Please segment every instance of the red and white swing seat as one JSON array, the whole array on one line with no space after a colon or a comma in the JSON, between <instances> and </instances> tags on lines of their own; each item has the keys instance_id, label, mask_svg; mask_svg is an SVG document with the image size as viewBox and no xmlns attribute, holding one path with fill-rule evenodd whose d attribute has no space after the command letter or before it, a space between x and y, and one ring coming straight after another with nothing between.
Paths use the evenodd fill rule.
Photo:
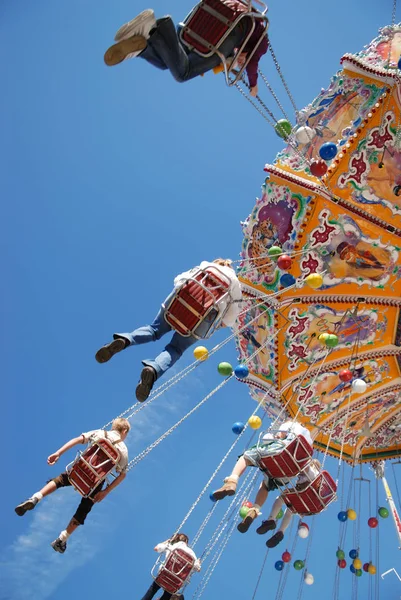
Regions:
<instances>
[{"instance_id":1,"label":"red and white swing seat","mask_svg":"<svg viewBox=\"0 0 401 600\"><path fill-rule=\"evenodd\" d=\"M240 12L218 0L203 0L196 5L181 24L180 39L189 49L206 58L218 53L224 67L227 85L232 85L240 80L243 72L266 33L268 26L268 20L265 14L267 10L266 5L259 0L253 0L262 7L261 12L254 8L251 1L238 0L238 3L246 7L246 11ZM228 64L225 57L219 52L220 47L233 30L244 17L251 19L252 25L240 48L238 48L232 61ZM252 52L248 55L244 65L234 74L236 60L243 51L255 28L256 21L261 21L264 27L259 40ZM232 72L234 77L230 78Z\"/></svg>"},{"instance_id":2,"label":"red and white swing seat","mask_svg":"<svg viewBox=\"0 0 401 600\"><path fill-rule=\"evenodd\" d=\"M330 503L336 499L337 486L331 476L327 471L323 470L306 488L301 491L291 488L284 490L281 496L287 506L293 513L297 513L301 516L308 516L320 513L327 508Z\"/></svg>"},{"instance_id":3,"label":"red and white swing seat","mask_svg":"<svg viewBox=\"0 0 401 600\"><path fill-rule=\"evenodd\" d=\"M226 301L227 310L231 300L229 292L231 281L218 267L213 266L206 269L199 269L190 277L185 282L176 292L165 309L164 317L168 324L183 337L193 336L198 339L205 339L210 337L221 321L225 313L219 314L217 302L223 300L226 295Z\"/></svg>"},{"instance_id":4,"label":"red and white swing seat","mask_svg":"<svg viewBox=\"0 0 401 600\"><path fill-rule=\"evenodd\" d=\"M105 480L107 476L111 474L117 464L120 460L120 453L110 441L106 439L98 439L89 446L84 452L80 453L73 463L67 466L68 478L72 485L82 496L86 497L91 495L95 488Z\"/></svg>"},{"instance_id":5,"label":"red and white swing seat","mask_svg":"<svg viewBox=\"0 0 401 600\"><path fill-rule=\"evenodd\" d=\"M313 454L313 448L307 440L301 435L297 435L290 443L286 445L275 454L259 459L259 468L271 478L279 479L285 477L292 477L297 475L307 466L311 459Z\"/></svg>"},{"instance_id":6,"label":"red and white swing seat","mask_svg":"<svg viewBox=\"0 0 401 600\"><path fill-rule=\"evenodd\" d=\"M194 565L194 558L183 550L181 549L176 549L171 552L168 558L161 567L157 575L154 576L153 572L158 565L158 560L152 570L152 575L158 585L169 593L174 594L187 582L191 575Z\"/></svg>"}]
</instances>

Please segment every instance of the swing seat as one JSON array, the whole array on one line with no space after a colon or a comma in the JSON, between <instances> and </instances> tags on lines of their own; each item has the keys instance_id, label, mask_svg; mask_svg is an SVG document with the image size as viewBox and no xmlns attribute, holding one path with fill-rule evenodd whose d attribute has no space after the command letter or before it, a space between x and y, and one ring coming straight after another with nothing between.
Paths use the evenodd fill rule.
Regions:
<instances>
[{"instance_id":1,"label":"swing seat","mask_svg":"<svg viewBox=\"0 0 401 600\"><path fill-rule=\"evenodd\" d=\"M327 508L330 503L336 499L336 492L337 488L336 484L329 473L324 470L302 491L298 491L293 488L289 488L284 491L281 496L287 506L293 513L297 513L301 516L308 516L320 513Z\"/></svg>"},{"instance_id":2,"label":"swing seat","mask_svg":"<svg viewBox=\"0 0 401 600\"><path fill-rule=\"evenodd\" d=\"M164 317L168 324L183 337L193 336L198 339L205 339L211 336L220 323L226 311L219 315L219 309L217 303L227 297L226 310L230 304L231 298L229 291L231 283L228 277L217 267L212 266L205 269L199 269L178 289L166 307Z\"/></svg>"},{"instance_id":3,"label":"swing seat","mask_svg":"<svg viewBox=\"0 0 401 600\"><path fill-rule=\"evenodd\" d=\"M116 465L120 460L120 453L110 441L106 439L99 439L90 445L85 451L81 453L71 465L67 467L68 477L72 485L82 496L86 497L90 495L98 485L102 483L108 475L112 472Z\"/></svg>"},{"instance_id":4,"label":"swing seat","mask_svg":"<svg viewBox=\"0 0 401 600\"><path fill-rule=\"evenodd\" d=\"M155 582L162 588L169 593L174 594L184 585L191 575L194 565L194 558L183 550L181 549L176 549L171 552L166 562L162 566L159 572L155 578Z\"/></svg>"},{"instance_id":5,"label":"swing seat","mask_svg":"<svg viewBox=\"0 0 401 600\"><path fill-rule=\"evenodd\" d=\"M307 465L311 460L313 453L313 448L307 440L301 435L297 435L291 442L274 455L261 458L259 468L266 473L272 478L292 477L300 473Z\"/></svg>"}]
</instances>

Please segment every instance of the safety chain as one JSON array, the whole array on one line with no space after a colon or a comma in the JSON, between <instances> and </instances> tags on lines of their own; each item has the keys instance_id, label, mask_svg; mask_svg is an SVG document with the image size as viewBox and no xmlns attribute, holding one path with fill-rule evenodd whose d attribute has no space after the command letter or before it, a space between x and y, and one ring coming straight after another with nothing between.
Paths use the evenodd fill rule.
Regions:
<instances>
[{"instance_id":1,"label":"safety chain","mask_svg":"<svg viewBox=\"0 0 401 600\"><path fill-rule=\"evenodd\" d=\"M282 73L281 68L279 64L275 54L272 47L270 37L269 39L269 50L272 56L273 61L276 69L279 75L285 89L292 105L294 109L296 116L298 113L298 111L294 100L287 83Z\"/></svg>"},{"instance_id":2,"label":"safety chain","mask_svg":"<svg viewBox=\"0 0 401 600\"><path fill-rule=\"evenodd\" d=\"M286 113L285 110L280 101L267 79L263 72L259 69L258 71L260 76L264 82L266 86L276 102L278 106L282 112L285 118L290 122L290 119Z\"/></svg>"}]
</instances>

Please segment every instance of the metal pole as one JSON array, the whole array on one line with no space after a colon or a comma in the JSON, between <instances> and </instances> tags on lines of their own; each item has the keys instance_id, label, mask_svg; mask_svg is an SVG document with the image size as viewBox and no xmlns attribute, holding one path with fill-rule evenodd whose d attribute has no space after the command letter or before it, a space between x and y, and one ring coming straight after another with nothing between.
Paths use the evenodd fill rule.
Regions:
<instances>
[{"instance_id":1,"label":"metal pole","mask_svg":"<svg viewBox=\"0 0 401 600\"><path fill-rule=\"evenodd\" d=\"M396 531L398 537L399 545L399 549L401 549L401 521L394 501L392 497L391 491L387 481L383 475L382 480L383 484L394 522Z\"/></svg>"}]
</instances>

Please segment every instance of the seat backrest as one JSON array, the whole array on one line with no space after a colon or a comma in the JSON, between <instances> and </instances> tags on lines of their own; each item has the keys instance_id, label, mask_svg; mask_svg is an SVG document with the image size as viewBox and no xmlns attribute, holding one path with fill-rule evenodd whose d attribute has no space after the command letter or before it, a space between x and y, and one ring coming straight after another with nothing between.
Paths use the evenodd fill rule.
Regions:
<instances>
[{"instance_id":1,"label":"seat backrest","mask_svg":"<svg viewBox=\"0 0 401 600\"><path fill-rule=\"evenodd\" d=\"M292 511L302 516L306 516L321 513L336 497L336 493L337 487L330 474L326 471L319 472L319 474L308 487L301 491L297 491L291 488L284 490L281 496L286 504Z\"/></svg>"},{"instance_id":2,"label":"seat backrest","mask_svg":"<svg viewBox=\"0 0 401 600\"><path fill-rule=\"evenodd\" d=\"M180 589L191 574L194 564L194 558L182 549L176 549L171 552L166 561L161 568L156 578L156 583L168 592L171 593L175 593Z\"/></svg>"},{"instance_id":3,"label":"seat backrest","mask_svg":"<svg viewBox=\"0 0 401 600\"><path fill-rule=\"evenodd\" d=\"M279 479L282 477L292 477L300 473L305 466L310 462L313 454L313 448L305 438L301 435L297 435L292 441L277 454L260 459L260 468L271 477Z\"/></svg>"},{"instance_id":4,"label":"seat backrest","mask_svg":"<svg viewBox=\"0 0 401 600\"><path fill-rule=\"evenodd\" d=\"M111 472L120 459L120 454L116 447L108 440L100 438L89 446L74 463L69 473L69 479L74 488L80 493L85 496L89 495Z\"/></svg>"},{"instance_id":5,"label":"seat backrest","mask_svg":"<svg viewBox=\"0 0 401 600\"><path fill-rule=\"evenodd\" d=\"M202 53L207 53L212 47L216 47L223 36L227 32L231 25L236 19L239 13L238 11L228 6L219 0L204 0L198 5L197 5L184 22L181 37L184 43L194 48Z\"/></svg>"}]
</instances>

